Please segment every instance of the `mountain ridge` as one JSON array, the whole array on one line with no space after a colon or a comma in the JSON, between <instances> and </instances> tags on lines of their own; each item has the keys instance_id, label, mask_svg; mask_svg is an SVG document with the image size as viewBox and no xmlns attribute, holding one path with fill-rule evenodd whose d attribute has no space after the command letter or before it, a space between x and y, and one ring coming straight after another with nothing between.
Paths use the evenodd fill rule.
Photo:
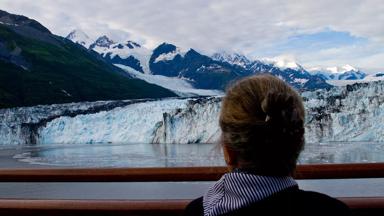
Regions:
<instances>
[{"instance_id":1,"label":"mountain ridge","mask_svg":"<svg viewBox=\"0 0 384 216\"><path fill-rule=\"evenodd\" d=\"M262 61L256 60L252 61L239 54L235 56L234 61L227 61L227 59L219 54L212 56L207 56L202 54L191 48L185 51L175 45L164 42L152 50L148 50L142 46L127 48L124 42L113 42L106 35L98 38L94 44L98 44L98 40L108 41L108 43L104 43L99 46L90 46L89 49L96 51L107 61L111 63L130 67L138 72L169 77L176 77L188 81L194 88L201 89L212 89L224 91L229 82L247 76L262 73L270 73L283 79L297 89L305 89L328 88L332 87L320 76L311 74L298 65L296 68L285 67L277 67L275 63L271 61ZM146 50L139 53L131 50Z\"/></svg>"}]
</instances>

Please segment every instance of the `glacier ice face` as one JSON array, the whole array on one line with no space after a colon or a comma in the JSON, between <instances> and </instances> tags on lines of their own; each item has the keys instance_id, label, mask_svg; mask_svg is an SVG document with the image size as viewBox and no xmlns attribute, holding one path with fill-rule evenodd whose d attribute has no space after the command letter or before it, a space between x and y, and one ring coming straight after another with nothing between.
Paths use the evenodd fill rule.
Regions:
<instances>
[{"instance_id":1,"label":"glacier ice face","mask_svg":"<svg viewBox=\"0 0 384 216\"><path fill-rule=\"evenodd\" d=\"M146 102L133 104L108 111L104 111L92 114L80 115L73 117L59 117L48 123L38 131L39 137L37 142L42 144L57 143L202 143L213 142L219 137L218 116L220 105L220 98L210 97L212 98L182 99L175 99Z\"/></svg>"},{"instance_id":2,"label":"glacier ice face","mask_svg":"<svg viewBox=\"0 0 384 216\"><path fill-rule=\"evenodd\" d=\"M185 108L178 108L169 113L164 113L162 121L158 123L158 126L155 131L155 136L152 141L152 143L214 143L219 139L220 131L218 123L219 119L218 119L221 103L221 98L215 97L203 98L193 100L189 100Z\"/></svg>"},{"instance_id":3,"label":"glacier ice face","mask_svg":"<svg viewBox=\"0 0 384 216\"><path fill-rule=\"evenodd\" d=\"M172 100L148 102L142 103L137 103L122 107L117 108L110 111L104 111L92 114L84 115L80 115L73 117L60 117L50 122L39 130L39 138L38 143L46 144L49 143L107 143L111 142L116 143L151 143L157 123L162 121L163 113L172 111L175 107L184 108L186 100L173 99Z\"/></svg>"},{"instance_id":4,"label":"glacier ice face","mask_svg":"<svg viewBox=\"0 0 384 216\"><path fill-rule=\"evenodd\" d=\"M36 144L39 136L39 130L47 124L57 118L66 116L75 117L73 116L96 113L113 109L117 107L125 106L129 104L151 100L143 99L139 100L115 101L107 101L87 102L63 104L46 105L42 105L31 107L25 107L4 109L0 109L0 145L31 144Z\"/></svg>"},{"instance_id":5,"label":"glacier ice face","mask_svg":"<svg viewBox=\"0 0 384 216\"><path fill-rule=\"evenodd\" d=\"M51 105L30 107L24 108L20 108L0 109L0 132L1 144L22 144L33 143L37 140L34 139L37 135L33 125L38 125L41 120L52 118L50 117L63 115L65 111L81 110L85 110L89 108L91 104L82 103L75 104ZM97 105L98 101L96 104L91 105Z\"/></svg>"},{"instance_id":6,"label":"glacier ice face","mask_svg":"<svg viewBox=\"0 0 384 216\"><path fill-rule=\"evenodd\" d=\"M80 103L7 109L0 110L0 137L3 144L22 144L39 143L43 144L58 143L183 143L213 143L217 141L220 135L218 123L221 101L221 97L211 97L186 98L155 100L113 101ZM384 82L360 83L343 87L336 87L329 90L322 90L303 92L302 96L307 111L306 120L306 142L310 144L318 144L323 142L344 141L384 141L384 94Z\"/></svg>"},{"instance_id":7,"label":"glacier ice face","mask_svg":"<svg viewBox=\"0 0 384 216\"><path fill-rule=\"evenodd\" d=\"M306 141L312 143L332 141L384 141L384 126L380 123L384 122L384 82L372 82L370 83L358 83L353 85L349 85L345 87L334 88L328 91L322 91L306 92L302 94L305 102L307 112L306 133Z\"/></svg>"}]
</instances>

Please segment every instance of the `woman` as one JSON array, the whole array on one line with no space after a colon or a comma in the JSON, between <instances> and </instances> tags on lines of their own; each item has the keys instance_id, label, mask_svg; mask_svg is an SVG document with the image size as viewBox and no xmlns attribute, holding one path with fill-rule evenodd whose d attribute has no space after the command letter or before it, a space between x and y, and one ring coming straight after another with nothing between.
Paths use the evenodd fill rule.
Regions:
<instances>
[{"instance_id":1,"label":"woman","mask_svg":"<svg viewBox=\"0 0 384 216\"><path fill-rule=\"evenodd\" d=\"M304 145L304 124L305 112L301 98L294 90L281 80L269 75L257 75L240 80L227 90L227 94L223 100L220 118L220 125L222 132L222 138L221 143L223 148L224 156L230 172L226 174L209 189L205 196L192 201L185 210L185 215L203 215L207 216L228 215L311 215L350 215L348 207L340 201L323 194L300 190L292 176L295 170L297 159Z\"/></svg>"}]
</instances>

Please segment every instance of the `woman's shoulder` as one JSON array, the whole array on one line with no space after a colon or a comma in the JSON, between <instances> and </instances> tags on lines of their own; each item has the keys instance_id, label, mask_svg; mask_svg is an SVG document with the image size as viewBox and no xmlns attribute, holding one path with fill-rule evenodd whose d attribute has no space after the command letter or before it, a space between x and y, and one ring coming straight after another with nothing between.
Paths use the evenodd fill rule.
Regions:
<instances>
[{"instance_id":1,"label":"woman's shoulder","mask_svg":"<svg viewBox=\"0 0 384 216\"><path fill-rule=\"evenodd\" d=\"M351 215L350 209L342 202L325 194L311 191L306 191L295 188L291 188L275 194L261 201L252 204L244 208L228 213L227 215L248 215L257 212L261 215L270 215L279 214L300 216L301 215L335 215L342 216ZM197 215L195 216L204 215L203 204L203 197L200 197L189 203L185 210L185 216Z\"/></svg>"},{"instance_id":2,"label":"woman's shoulder","mask_svg":"<svg viewBox=\"0 0 384 216\"><path fill-rule=\"evenodd\" d=\"M203 204L203 197L200 197L190 202L185 209L184 214L186 216L195 216L204 215Z\"/></svg>"},{"instance_id":3,"label":"woman's shoulder","mask_svg":"<svg viewBox=\"0 0 384 216\"><path fill-rule=\"evenodd\" d=\"M303 215L319 216L330 215L347 216L351 215L350 209L342 202L336 199L324 194L316 192L310 191L306 191L298 189L288 189L288 190L277 193L261 201L252 204L247 207L228 214L229 215L237 215L235 216L244 215L252 215L256 212L262 213L258 215L280 215L305 216Z\"/></svg>"},{"instance_id":4,"label":"woman's shoulder","mask_svg":"<svg viewBox=\"0 0 384 216\"><path fill-rule=\"evenodd\" d=\"M306 203L320 206L328 204L329 205L343 206L347 207L344 203L337 199L329 196L325 194L317 192L311 191L299 190L293 195L296 199L297 200L302 201L302 203Z\"/></svg>"},{"instance_id":5,"label":"woman's shoulder","mask_svg":"<svg viewBox=\"0 0 384 216\"><path fill-rule=\"evenodd\" d=\"M350 210L347 205L339 200L322 193L311 191L307 191L299 189L294 190L289 190L283 191L267 198L259 203L255 203L254 207L259 208L274 209L277 207L281 208L277 211L286 211L295 213L291 215L349 215L351 214Z\"/></svg>"}]
</instances>

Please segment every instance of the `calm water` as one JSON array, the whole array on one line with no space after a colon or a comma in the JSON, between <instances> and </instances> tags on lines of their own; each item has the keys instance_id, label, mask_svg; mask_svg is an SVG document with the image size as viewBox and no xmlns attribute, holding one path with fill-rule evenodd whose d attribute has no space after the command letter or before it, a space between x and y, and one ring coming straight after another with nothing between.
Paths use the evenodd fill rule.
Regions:
<instances>
[{"instance_id":1,"label":"calm water","mask_svg":"<svg viewBox=\"0 0 384 216\"><path fill-rule=\"evenodd\" d=\"M29 165L58 166L73 167L165 167L188 166L218 166L225 165L220 148L212 144L139 144L89 144L83 145L75 144L67 145L54 145L28 146L18 147L10 151L10 148L1 150L3 159L6 157L18 163L18 166ZM305 149L300 158L299 163L303 164L314 163L355 163L384 162L384 143L360 142L350 142L346 143L338 142L335 143L308 144ZM5 150L9 152L4 154Z\"/></svg>"}]
</instances>

